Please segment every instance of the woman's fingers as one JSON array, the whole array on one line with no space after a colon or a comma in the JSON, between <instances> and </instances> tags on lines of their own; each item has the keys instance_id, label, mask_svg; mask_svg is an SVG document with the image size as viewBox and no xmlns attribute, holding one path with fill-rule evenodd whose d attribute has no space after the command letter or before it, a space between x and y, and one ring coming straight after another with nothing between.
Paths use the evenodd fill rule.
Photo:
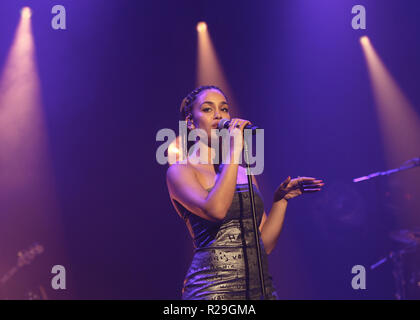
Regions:
<instances>
[{"instance_id":1,"label":"woman's fingers","mask_svg":"<svg viewBox=\"0 0 420 320\"><path fill-rule=\"evenodd\" d=\"M238 119L238 123L237 126L239 130L243 133L244 131L245 126L250 123L250 122L246 120Z\"/></svg>"},{"instance_id":2,"label":"woman's fingers","mask_svg":"<svg viewBox=\"0 0 420 320\"><path fill-rule=\"evenodd\" d=\"M232 132L237 129L240 130L240 128L241 124L240 119L235 118L231 120L230 125L229 131Z\"/></svg>"},{"instance_id":3,"label":"woman's fingers","mask_svg":"<svg viewBox=\"0 0 420 320\"><path fill-rule=\"evenodd\" d=\"M298 183L301 185L308 185L323 184L323 180L318 179L310 177L299 177L298 179Z\"/></svg>"},{"instance_id":4,"label":"woman's fingers","mask_svg":"<svg viewBox=\"0 0 420 320\"><path fill-rule=\"evenodd\" d=\"M293 179L293 185L292 183L293 188L299 187L298 188L303 192L309 190L311 190L308 192L318 191L322 190L321 189L325 184L322 179L317 179L313 177L300 177ZM286 187L292 179L289 176L281 185L282 187Z\"/></svg>"},{"instance_id":5,"label":"woman's fingers","mask_svg":"<svg viewBox=\"0 0 420 320\"><path fill-rule=\"evenodd\" d=\"M318 184L323 183L323 180L314 180L310 182L313 184Z\"/></svg>"},{"instance_id":6,"label":"woman's fingers","mask_svg":"<svg viewBox=\"0 0 420 320\"><path fill-rule=\"evenodd\" d=\"M317 192L322 190L320 188L314 189L310 189L306 188L302 190L302 192L307 193L312 193Z\"/></svg>"},{"instance_id":7,"label":"woman's fingers","mask_svg":"<svg viewBox=\"0 0 420 320\"><path fill-rule=\"evenodd\" d=\"M243 121L240 125L240 130L243 131L245 127L245 126L249 124L249 121Z\"/></svg>"},{"instance_id":8,"label":"woman's fingers","mask_svg":"<svg viewBox=\"0 0 420 320\"><path fill-rule=\"evenodd\" d=\"M239 128L243 129L247 124L251 124L251 122L247 120L236 118L232 118L230 122L230 127L233 128Z\"/></svg>"},{"instance_id":9,"label":"woman's fingers","mask_svg":"<svg viewBox=\"0 0 420 320\"><path fill-rule=\"evenodd\" d=\"M239 119L232 119L230 122L230 128L228 129L232 130L235 129L237 125L237 120Z\"/></svg>"},{"instance_id":10,"label":"woman's fingers","mask_svg":"<svg viewBox=\"0 0 420 320\"><path fill-rule=\"evenodd\" d=\"M299 177L299 187L301 191L301 192L310 193L321 191L321 189L325 184L322 179L318 179L311 177Z\"/></svg>"},{"instance_id":11,"label":"woman's fingers","mask_svg":"<svg viewBox=\"0 0 420 320\"><path fill-rule=\"evenodd\" d=\"M307 188L308 189L320 188L324 186L324 184L312 184L310 185L302 185L302 188L305 189Z\"/></svg>"},{"instance_id":12,"label":"woman's fingers","mask_svg":"<svg viewBox=\"0 0 420 320\"><path fill-rule=\"evenodd\" d=\"M301 191L307 193L309 193L321 191L321 189L325 184L321 181L323 180L313 180L312 182L306 181L306 183L302 183L301 186Z\"/></svg>"},{"instance_id":13,"label":"woman's fingers","mask_svg":"<svg viewBox=\"0 0 420 320\"><path fill-rule=\"evenodd\" d=\"M317 178L309 177L299 177L298 179L303 182L309 181L313 181Z\"/></svg>"},{"instance_id":14,"label":"woman's fingers","mask_svg":"<svg viewBox=\"0 0 420 320\"><path fill-rule=\"evenodd\" d=\"M289 177L285 179L282 183L282 186L285 187L288 185L291 180L291 179L290 175Z\"/></svg>"},{"instance_id":15,"label":"woman's fingers","mask_svg":"<svg viewBox=\"0 0 420 320\"><path fill-rule=\"evenodd\" d=\"M315 185L324 184L323 180L314 180L312 181L303 181L299 184L306 185Z\"/></svg>"}]
</instances>

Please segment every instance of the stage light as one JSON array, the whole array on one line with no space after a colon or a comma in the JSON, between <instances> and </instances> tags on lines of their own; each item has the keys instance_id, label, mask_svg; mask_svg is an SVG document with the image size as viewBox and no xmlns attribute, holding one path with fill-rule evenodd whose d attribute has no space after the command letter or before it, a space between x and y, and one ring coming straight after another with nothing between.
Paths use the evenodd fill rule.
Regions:
<instances>
[{"instance_id":1,"label":"stage light","mask_svg":"<svg viewBox=\"0 0 420 320\"><path fill-rule=\"evenodd\" d=\"M386 67L368 37L362 37L360 40L366 60L378 113L379 121L384 139L385 147L389 153L390 166L396 166L409 159L418 156L417 146L420 145L420 119L415 110Z\"/></svg>"},{"instance_id":2,"label":"stage light","mask_svg":"<svg viewBox=\"0 0 420 320\"><path fill-rule=\"evenodd\" d=\"M197 31L199 32L203 32L207 31L207 24L204 22L199 22L197 25Z\"/></svg>"},{"instance_id":3,"label":"stage light","mask_svg":"<svg viewBox=\"0 0 420 320\"><path fill-rule=\"evenodd\" d=\"M368 45L370 42L369 38L366 36L362 36L360 39L361 44L364 45Z\"/></svg>"},{"instance_id":4,"label":"stage light","mask_svg":"<svg viewBox=\"0 0 420 320\"><path fill-rule=\"evenodd\" d=\"M238 114L237 110L237 106L231 90L223 71L221 64L218 59L216 51L213 45L209 31L205 22L199 22L197 25L198 50L197 51L197 69L196 86L207 85L215 85L221 88L229 98L230 112L233 114Z\"/></svg>"},{"instance_id":5,"label":"stage light","mask_svg":"<svg viewBox=\"0 0 420 320\"><path fill-rule=\"evenodd\" d=\"M22 18L27 19L31 18L32 12L30 8L29 7L25 7L21 9L21 14Z\"/></svg>"},{"instance_id":6,"label":"stage light","mask_svg":"<svg viewBox=\"0 0 420 320\"><path fill-rule=\"evenodd\" d=\"M418 157L420 142L420 117L391 74L376 51L371 40L367 37L362 37L360 40L365 57L368 69L374 97L377 110L378 120L384 146L385 156L388 168L391 169L399 167L408 160ZM418 192L418 182L420 179L420 172L417 170L411 170L404 172L400 172L392 177L399 184L402 194L410 194L414 192ZM417 196L413 197L407 197L403 198L398 195L398 202L406 213L405 218L414 219L405 223L418 224L420 221L417 214L420 207L420 197Z\"/></svg>"},{"instance_id":7,"label":"stage light","mask_svg":"<svg viewBox=\"0 0 420 320\"><path fill-rule=\"evenodd\" d=\"M61 244L61 229L57 199L54 189L55 180L49 154L49 146L41 95L41 85L36 63L35 44L31 24L31 11L27 6L20 11L19 21L8 53L5 61L0 61L2 68L0 75L0 244L0 261L5 260L4 249L14 250L15 244L28 243L40 239L59 248ZM54 249L48 253L52 258L55 254ZM61 260L62 256L53 259Z\"/></svg>"}]
</instances>

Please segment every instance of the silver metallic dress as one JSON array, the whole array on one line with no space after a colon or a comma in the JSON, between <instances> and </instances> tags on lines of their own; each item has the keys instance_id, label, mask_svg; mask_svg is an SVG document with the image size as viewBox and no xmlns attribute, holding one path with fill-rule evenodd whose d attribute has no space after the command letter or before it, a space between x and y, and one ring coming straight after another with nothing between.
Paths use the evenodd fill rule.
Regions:
<instances>
[{"instance_id":1,"label":"silver metallic dress","mask_svg":"<svg viewBox=\"0 0 420 320\"><path fill-rule=\"evenodd\" d=\"M232 203L224 220L220 222L212 222L202 218L190 212L177 202L176 204L181 212L193 238L195 250L192 262L185 278L182 294L182 299L193 300L256 300L261 299L261 293L255 241L253 230L252 215L249 193L248 184L237 184ZM278 299L272 283L272 278L269 274L267 256L261 239L259 236L261 248L263 269L266 291L266 299ZM264 210L263 201L258 190L254 185L254 190L257 220L259 226Z\"/></svg>"}]
</instances>

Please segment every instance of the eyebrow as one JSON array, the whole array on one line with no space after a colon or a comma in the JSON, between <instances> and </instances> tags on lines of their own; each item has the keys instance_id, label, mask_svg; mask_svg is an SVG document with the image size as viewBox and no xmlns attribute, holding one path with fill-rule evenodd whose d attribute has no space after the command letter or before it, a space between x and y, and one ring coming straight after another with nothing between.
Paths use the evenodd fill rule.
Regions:
<instances>
[{"instance_id":1,"label":"eyebrow","mask_svg":"<svg viewBox=\"0 0 420 320\"><path fill-rule=\"evenodd\" d=\"M214 106L216 104L211 101L204 101L200 106L200 107L205 104L209 104ZM224 105L228 105L229 104L225 101L223 101L218 105L220 106Z\"/></svg>"}]
</instances>

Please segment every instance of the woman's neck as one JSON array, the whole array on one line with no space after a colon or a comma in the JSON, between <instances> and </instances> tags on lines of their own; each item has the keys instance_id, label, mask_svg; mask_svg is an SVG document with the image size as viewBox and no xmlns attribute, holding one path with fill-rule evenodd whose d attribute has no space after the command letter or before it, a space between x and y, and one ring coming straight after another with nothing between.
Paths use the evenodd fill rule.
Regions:
<instances>
[{"instance_id":1,"label":"woman's neck","mask_svg":"<svg viewBox=\"0 0 420 320\"><path fill-rule=\"evenodd\" d=\"M191 155L188 156L189 160L195 163L206 164L213 164L217 162L216 159L216 150L200 140L194 144L192 148L194 150Z\"/></svg>"}]
</instances>

